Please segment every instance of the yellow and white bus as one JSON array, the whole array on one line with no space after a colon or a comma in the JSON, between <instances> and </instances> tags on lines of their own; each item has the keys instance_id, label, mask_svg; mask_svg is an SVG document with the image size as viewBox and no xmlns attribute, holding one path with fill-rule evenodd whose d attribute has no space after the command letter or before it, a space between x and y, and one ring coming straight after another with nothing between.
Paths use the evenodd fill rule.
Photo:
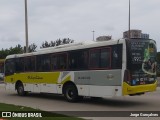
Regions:
<instances>
[{"instance_id":1,"label":"yellow and white bus","mask_svg":"<svg viewBox=\"0 0 160 120\"><path fill-rule=\"evenodd\" d=\"M138 95L143 94L147 92L155 91L157 86L156 73L156 54L157 52L156 43L154 40L134 39L126 40L128 39L121 39L117 40L113 40L97 42L89 43L74 43L66 45L50 48L43 49L37 52L22 54L10 55L6 57L5 64L5 77L6 89L17 90L18 95L22 96L29 92L48 93L63 94L68 102L73 102L77 101L80 97L84 96L93 97L108 97L130 95Z\"/></svg>"}]
</instances>

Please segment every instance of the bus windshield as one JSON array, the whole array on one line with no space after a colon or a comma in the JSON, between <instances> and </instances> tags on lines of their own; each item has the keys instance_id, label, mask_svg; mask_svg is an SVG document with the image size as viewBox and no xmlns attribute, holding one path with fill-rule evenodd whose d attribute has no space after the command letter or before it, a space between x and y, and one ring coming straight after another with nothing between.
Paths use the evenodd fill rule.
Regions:
<instances>
[{"instance_id":1,"label":"bus windshield","mask_svg":"<svg viewBox=\"0 0 160 120\"><path fill-rule=\"evenodd\" d=\"M151 84L155 82L156 78L156 65L157 65L156 61L156 57L157 51L156 44L154 40L136 39L132 39L127 41L127 56L127 68L130 72L131 79L130 84L133 85Z\"/></svg>"}]
</instances>

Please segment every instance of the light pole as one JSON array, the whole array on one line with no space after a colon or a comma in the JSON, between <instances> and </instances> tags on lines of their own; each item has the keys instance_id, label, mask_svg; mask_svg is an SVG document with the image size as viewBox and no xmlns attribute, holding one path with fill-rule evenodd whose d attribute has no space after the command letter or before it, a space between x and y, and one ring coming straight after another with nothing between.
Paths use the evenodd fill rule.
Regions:
<instances>
[{"instance_id":1,"label":"light pole","mask_svg":"<svg viewBox=\"0 0 160 120\"><path fill-rule=\"evenodd\" d=\"M93 42L94 40L94 35L95 31L93 29L92 33L93 31Z\"/></svg>"},{"instance_id":2,"label":"light pole","mask_svg":"<svg viewBox=\"0 0 160 120\"><path fill-rule=\"evenodd\" d=\"M26 53L28 53L28 18L27 5L27 0L23 1L25 2L25 29L26 43Z\"/></svg>"}]
</instances>

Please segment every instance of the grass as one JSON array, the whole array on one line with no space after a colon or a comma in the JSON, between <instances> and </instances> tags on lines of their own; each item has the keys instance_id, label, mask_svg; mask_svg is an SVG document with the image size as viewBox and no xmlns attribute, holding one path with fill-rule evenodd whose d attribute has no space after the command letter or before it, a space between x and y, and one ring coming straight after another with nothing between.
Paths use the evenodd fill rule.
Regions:
<instances>
[{"instance_id":1,"label":"grass","mask_svg":"<svg viewBox=\"0 0 160 120\"><path fill-rule=\"evenodd\" d=\"M15 117L9 118L0 118L0 120L2 119L3 120L29 120L27 119L32 120L84 120L80 118L72 117L68 116L54 113L42 111L37 109L35 109L28 107L20 106L12 105L8 104L0 103L0 112L1 110L0 115L2 111L3 112L8 112L6 111L13 112L18 112L23 113L32 112L30 113L35 112L42 113L42 114L42 118L27 118L27 117L22 119L22 118ZM45 115L47 116L43 117Z\"/></svg>"}]
</instances>

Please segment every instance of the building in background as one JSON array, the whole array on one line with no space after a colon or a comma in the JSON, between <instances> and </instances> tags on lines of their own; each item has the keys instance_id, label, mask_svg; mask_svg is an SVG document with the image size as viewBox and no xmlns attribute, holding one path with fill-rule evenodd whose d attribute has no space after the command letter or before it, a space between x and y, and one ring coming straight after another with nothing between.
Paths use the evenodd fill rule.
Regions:
<instances>
[{"instance_id":1,"label":"building in background","mask_svg":"<svg viewBox=\"0 0 160 120\"><path fill-rule=\"evenodd\" d=\"M138 30L134 29L136 30L130 30L130 38L136 38L149 39L149 34L146 34L142 33L142 30ZM129 38L129 31L125 31L124 33L123 31L123 38Z\"/></svg>"}]
</instances>

